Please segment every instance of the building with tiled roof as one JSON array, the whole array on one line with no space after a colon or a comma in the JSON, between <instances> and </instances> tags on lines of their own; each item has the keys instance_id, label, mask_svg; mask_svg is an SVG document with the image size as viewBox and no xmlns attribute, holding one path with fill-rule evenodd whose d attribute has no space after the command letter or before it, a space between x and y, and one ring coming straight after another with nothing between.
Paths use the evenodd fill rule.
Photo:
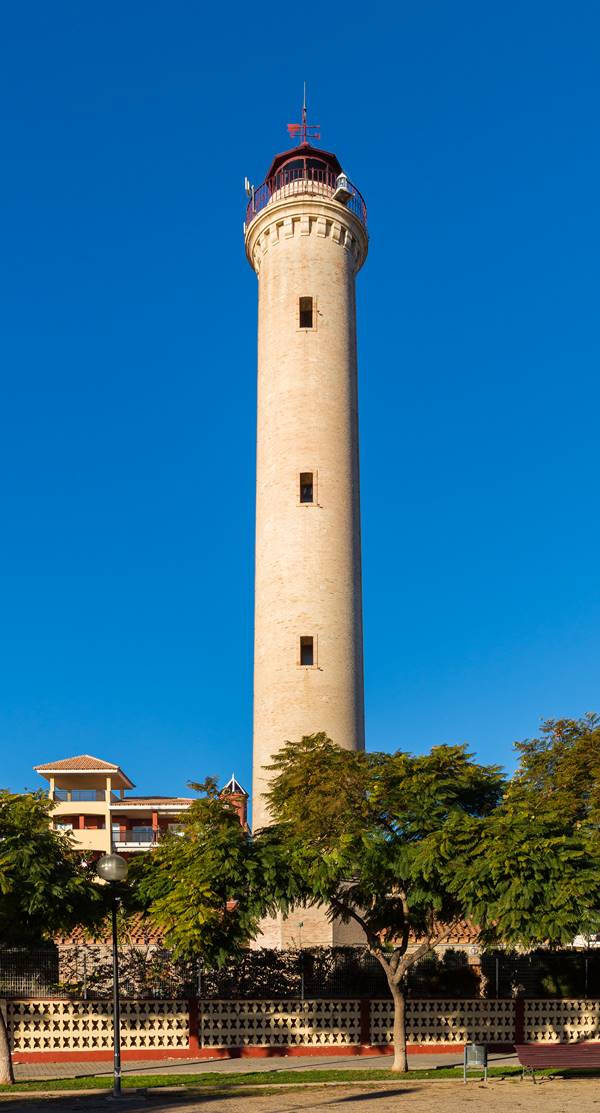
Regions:
<instances>
[{"instance_id":1,"label":"building with tiled roof","mask_svg":"<svg viewBox=\"0 0 600 1113\"><path fill-rule=\"evenodd\" d=\"M109 771L119 773L129 787L134 787L133 783L125 775L117 764L108 762L90 755L86 754L47 763L39 764L33 769L43 774L67 771L71 773L92 773Z\"/></svg>"},{"instance_id":2,"label":"building with tiled roof","mask_svg":"<svg viewBox=\"0 0 600 1113\"><path fill-rule=\"evenodd\" d=\"M108 853L112 850L127 855L150 849L167 833L179 831L182 815L190 808L193 798L158 795L128 796L126 791L136 786L118 764L87 754L36 765L33 769L49 782L48 795L55 802L51 820L55 828L71 832L76 843L89 852ZM242 824L246 825L248 795L233 776L223 791L238 812Z\"/></svg>"},{"instance_id":3,"label":"building with tiled roof","mask_svg":"<svg viewBox=\"0 0 600 1113\"><path fill-rule=\"evenodd\" d=\"M164 941L164 934L163 929L158 927L148 918L138 912L129 914L122 919L119 930L120 934L120 945L141 947L151 945L161 945ZM111 924L109 916L104 923L93 932L81 926L76 926L68 932L54 936L54 943L60 947L85 946L99 946L111 943Z\"/></svg>"}]
</instances>

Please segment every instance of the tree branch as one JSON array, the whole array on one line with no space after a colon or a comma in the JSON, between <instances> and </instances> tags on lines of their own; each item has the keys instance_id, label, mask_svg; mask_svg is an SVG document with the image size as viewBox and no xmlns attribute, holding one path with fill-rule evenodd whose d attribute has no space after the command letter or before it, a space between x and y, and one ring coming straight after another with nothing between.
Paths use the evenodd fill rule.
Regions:
<instances>
[{"instance_id":1,"label":"tree branch","mask_svg":"<svg viewBox=\"0 0 600 1113\"><path fill-rule=\"evenodd\" d=\"M404 955L400 963L396 972L398 982L410 968L438 945L442 943L449 937L459 921L455 920L448 924L443 926L443 930L439 930L432 935L428 935L423 943L414 951L409 955Z\"/></svg>"},{"instance_id":2,"label":"tree branch","mask_svg":"<svg viewBox=\"0 0 600 1113\"><path fill-rule=\"evenodd\" d=\"M363 917L351 906L343 904L343 902L335 898L331 898L329 902L332 909L340 915L349 917L355 920L365 933L369 949L375 954L375 952L372 948L372 944L378 947L379 943L378 938L369 928Z\"/></svg>"},{"instance_id":3,"label":"tree branch","mask_svg":"<svg viewBox=\"0 0 600 1113\"><path fill-rule=\"evenodd\" d=\"M407 949L410 931L410 909L405 891L401 889L400 893L400 897L402 904L404 920L402 935L402 954L404 955Z\"/></svg>"}]
</instances>

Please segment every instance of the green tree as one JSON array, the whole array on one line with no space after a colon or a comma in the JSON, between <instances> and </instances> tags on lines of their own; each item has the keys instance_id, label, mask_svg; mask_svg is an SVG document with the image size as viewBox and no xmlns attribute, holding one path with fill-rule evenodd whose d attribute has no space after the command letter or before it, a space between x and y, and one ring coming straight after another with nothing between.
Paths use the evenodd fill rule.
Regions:
<instances>
[{"instance_id":1,"label":"green tree","mask_svg":"<svg viewBox=\"0 0 600 1113\"><path fill-rule=\"evenodd\" d=\"M440 746L423 756L342 751L323 734L286 744L273 761L274 778L268 798L279 836L305 903L325 905L331 919L354 920L364 931L368 948L383 966L394 1004L394 1068L406 1071L405 998L407 972L429 951L450 936L458 920L468 919L479 927L482 942L527 945L570 943L578 931L595 930L599 924L600 894L599 857L585 831L533 791L524 791L522 768L514 781L522 786L512 796L497 766L476 764L464 747ZM409 938L417 944L409 953Z\"/></svg>"},{"instance_id":2,"label":"green tree","mask_svg":"<svg viewBox=\"0 0 600 1113\"><path fill-rule=\"evenodd\" d=\"M261 917L305 905L323 905L331 919L353 920L363 929L367 946L383 967L394 1004L394 1070L406 1070L405 998L407 974L420 959L451 936L457 922L467 919L478 925L483 942L529 945L569 943L579 931L596 930L600 920L600 862L593 823L581 820L579 804L565 817L552 796L539 792L539 776L527 787L525 758L510 785L496 766L477 764L463 746L439 746L426 755L358 753L340 749L322 733L285 745L273 759L271 789L267 796L274 825L253 835L241 827L236 811L220 796L213 780L194 786L201 793L185 817L182 837L171 836L154 852L135 861L131 870L134 900L163 930L166 941L180 957L200 957L207 965L221 967L258 935Z\"/></svg>"},{"instance_id":3,"label":"green tree","mask_svg":"<svg viewBox=\"0 0 600 1113\"><path fill-rule=\"evenodd\" d=\"M95 885L93 867L82 862L81 850L75 848L69 836L50 828L50 817L53 805L42 793L17 795L0 791L0 947L38 946L77 924L93 926L101 920L106 910L100 886ZM6 1025L0 1009L0 1083L13 1082L14 1078Z\"/></svg>"},{"instance_id":4,"label":"green tree","mask_svg":"<svg viewBox=\"0 0 600 1113\"><path fill-rule=\"evenodd\" d=\"M465 908L470 919L478 925L481 942L489 945L551 946L571 945L576 934L598 931L600 924L600 871L597 851L582 832L574 834L560 827L557 818L546 818L541 809L525 813L516 812L507 801L484 823L466 817L460 822L453 819L448 829L432 839L429 849L432 869L448 871L448 889Z\"/></svg>"},{"instance_id":5,"label":"green tree","mask_svg":"<svg viewBox=\"0 0 600 1113\"><path fill-rule=\"evenodd\" d=\"M483 822L498 807L504 782L498 767L476 764L463 747L439 746L428 755L357 753L341 749L322 733L288 744L272 759L273 786L267 795L281 847L295 877L304 903L324 905L330 918L356 922L364 932L368 948L382 965L394 1004L393 1044L395 1053L393 1070L407 1070L405 1015L406 977L412 966L450 936L456 923L469 915L470 901L453 884L454 873L460 869L464 851L461 821ZM444 839L444 856L431 850L441 834ZM417 943L409 952L409 941Z\"/></svg>"},{"instance_id":6,"label":"green tree","mask_svg":"<svg viewBox=\"0 0 600 1113\"><path fill-rule=\"evenodd\" d=\"M262 916L275 913L279 907L289 908L299 896L293 877L286 867L285 856L270 830L256 838L240 824L238 813L225 797L220 797L215 780L209 778L203 784L190 783L199 794L183 818L181 834L168 836L152 854L141 856L131 864L132 897L128 908L143 910L163 932L165 941L177 957L201 959L206 965L219 968L236 955L258 934Z\"/></svg>"},{"instance_id":7,"label":"green tree","mask_svg":"<svg viewBox=\"0 0 600 1113\"><path fill-rule=\"evenodd\" d=\"M547 820L555 819L562 830L568 824L571 830L579 829L582 824L596 831L600 826L600 717L592 712L579 719L548 720L542 723L540 737L517 743L515 747L519 756L519 766L509 788L508 798L515 809L531 810L542 811Z\"/></svg>"},{"instance_id":8,"label":"green tree","mask_svg":"<svg viewBox=\"0 0 600 1113\"><path fill-rule=\"evenodd\" d=\"M520 763L507 787L502 803L483 825L466 819L456 833L463 867L455 873L450 885L457 898L468 902L471 916L478 925L484 943L518 944L525 947L570 945L576 935L596 932L600 925L600 721L597 715L589 714L580 719L548 720L542 723L541 737L515 744ZM436 849L441 858L448 857L441 838Z\"/></svg>"}]
</instances>

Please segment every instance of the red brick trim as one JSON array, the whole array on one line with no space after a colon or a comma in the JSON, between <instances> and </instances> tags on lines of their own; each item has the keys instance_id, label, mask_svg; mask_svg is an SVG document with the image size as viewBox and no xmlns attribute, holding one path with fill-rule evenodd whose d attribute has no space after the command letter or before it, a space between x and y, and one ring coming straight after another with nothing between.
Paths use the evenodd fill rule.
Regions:
<instances>
[{"instance_id":1,"label":"red brick trim","mask_svg":"<svg viewBox=\"0 0 600 1113\"><path fill-rule=\"evenodd\" d=\"M523 1044L525 1041L525 998L516 998L514 1002L514 1022L515 1044Z\"/></svg>"},{"instance_id":2,"label":"red brick trim","mask_svg":"<svg viewBox=\"0 0 600 1113\"><path fill-rule=\"evenodd\" d=\"M189 1049L133 1049L122 1051L123 1062L174 1059L208 1060L244 1058L305 1057L310 1056L336 1058L350 1056L373 1056L394 1054L391 1045L379 1046L364 1044L311 1047L293 1045L230 1047L194 1047L191 1038ZM43 1052L15 1052L12 1057L15 1064L75 1062L112 1062L113 1054L111 1050L93 1051L49 1051ZM430 1044L412 1045L408 1044L409 1054L462 1054L464 1044ZM495 1051L513 1051L513 1044L493 1044L488 1047Z\"/></svg>"},{"instance_id":3,"label":"red brick trim","mask_svg":"<svg viewBox=\"0 0 600 1113\"><path fill-rule=\"evenodd\" d=\"M66 1062L100 1062L113 1061L113 1050L67 1051L56 1051L50 1050L45 1052L13 1052L12 1059L15 1064ZM189 1048L165 1049L142 1049L121 1051L121 1061L168 1059L186 1059L191 1057Z\"/></svg>"},{"instance_id":4,"label":"red brick trim","mask_svg":"<svg viewBox=\"0 0 600 1113\"><path fill-rule=\"evenodd\" d=\"M199 1016L198 1003L196 999L190 998L188 1002L189 1032L189 1052L192 1057L200 1054L201 1049L199 1035Z\"/></svg>"}]
</instances>

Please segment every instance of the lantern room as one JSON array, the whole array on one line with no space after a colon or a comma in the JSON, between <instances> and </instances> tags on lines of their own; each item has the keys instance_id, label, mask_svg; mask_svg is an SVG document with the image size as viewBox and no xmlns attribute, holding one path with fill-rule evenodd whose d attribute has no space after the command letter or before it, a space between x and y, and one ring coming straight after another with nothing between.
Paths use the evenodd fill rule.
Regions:
<instances>
[{"instance_id":1,"label":"lantern room","mask_svg":"<svg viewBox=\"0 0 600 1113\"><path fill-rule=\"evenodd\" d=\"M342 172L342 168L336 156L332 153L324 151L312 146L308 142L275 156L267 173L265 181L270 184L273 191L278 190L290 183L302 179L319 182L330 185L334 188L338 177Z\"/></svg>"},{"instance_id":2,"label":"lantern room","mask_svg":"<svg viewBox=\"0 0 600 1113\"><path fill-rule=\"evenodd\" d=\"M367 223L366 205L360 193L343 172L340 162L335 154L319 149L306 141L293 148L276 155L271 164L264 182L256 189L247 180L247 191L249 198L246 214L246 228L260 211L271 202L302 194L320 195L339 202L352 211L365 227Z\"/></svg>"}]
</instances>

